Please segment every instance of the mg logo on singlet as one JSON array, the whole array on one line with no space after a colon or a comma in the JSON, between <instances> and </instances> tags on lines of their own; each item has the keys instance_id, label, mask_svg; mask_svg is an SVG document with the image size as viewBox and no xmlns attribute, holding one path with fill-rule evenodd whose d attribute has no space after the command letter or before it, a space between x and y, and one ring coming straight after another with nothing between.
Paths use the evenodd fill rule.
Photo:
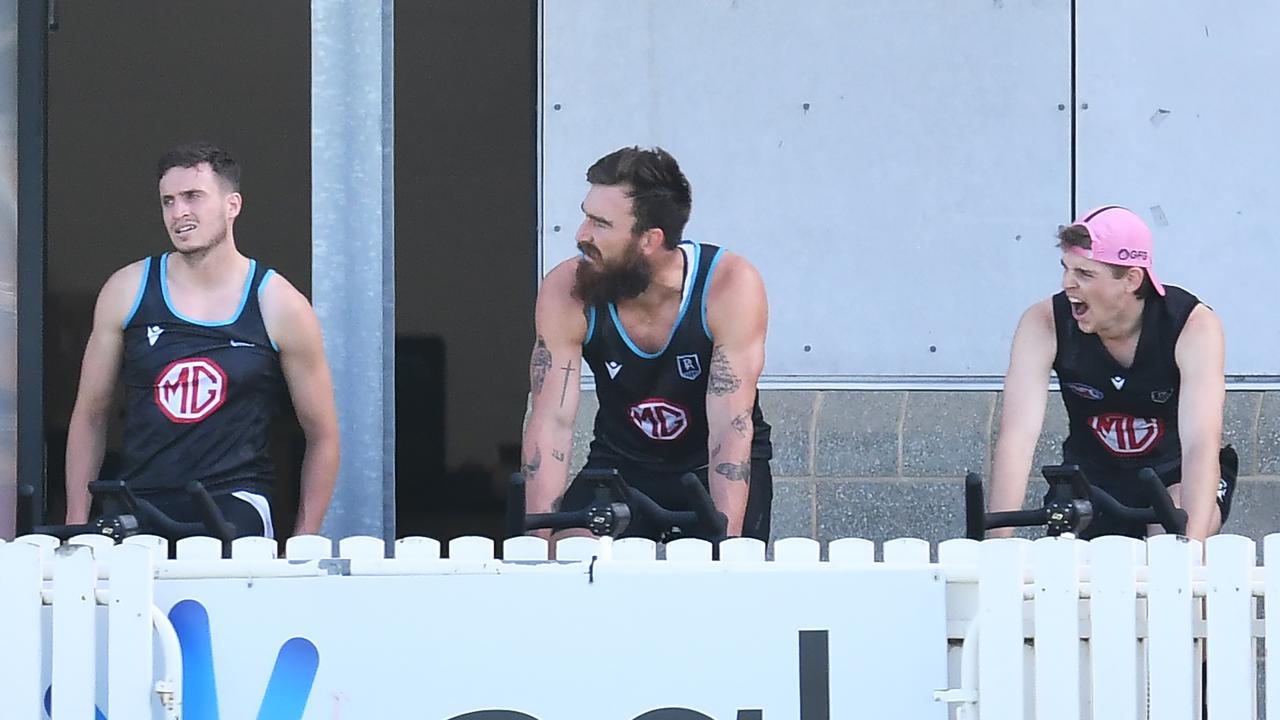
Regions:
<instances>
[{"instance_id":1,"label":"mg logo on singlet","mask_svg":"<svg viewBox=\"0 0 1280 720\"><path fill-rule=\"evenodd\" d=\"M1123 414L1105 414L1089 418L1088 424L1097 438L1108 451L1118 456L1133 456L1146 454L1158 443L1164 432L1164 425L1159 418L1140 418Z\"/></svg>"},{"instance_id":2,"label":"mg logo on singlet","mask_svg":"<svg viewBox=\"0 0 1280 720\"><path fill-rule=\"evenodd\" d=\"M635 425L650 438L661 441L672 441L682 436L689 426L688 413L681 407L664 399L656 398L643 401L632 406L629 411L630 418Z\"/></svg>"},{"instance_id":3,"label":"mg logo on singlet","mask_svg":"<svg viewBox=\"0 0 1280 720\"><path fill-rule=\"evenodd\" d=\"M217 410L226 399L227 375L218 364L207 358L188 358L171 363L160 373L155 385L155 403L171 421L178 423L193 423L201 421Z\"/></svg>"}]
</instances>

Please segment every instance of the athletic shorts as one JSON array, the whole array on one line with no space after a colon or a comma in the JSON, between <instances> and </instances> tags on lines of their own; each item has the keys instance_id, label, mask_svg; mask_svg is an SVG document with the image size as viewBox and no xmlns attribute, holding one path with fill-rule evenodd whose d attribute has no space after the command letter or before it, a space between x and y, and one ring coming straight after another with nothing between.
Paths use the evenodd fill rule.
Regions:
<instances>
[{"instance_id":1,"label":"athletic shorts","mask_svg":"<svg viewBox=\"0 0 1280 720\"><path fill-rule=\"evenodd\" d=\"M626 484L646 494L661 506L671 511L687 511L693 509L685 498L680 478L684 473L655 473L606 461L590 460L583 469L618 469ZM768 459L752 458L747 507L745 511L742 536L759 539L765 542L769 541L772 497L772 475ZM699 537L709 540L708 533L698 528L676 534L669 533L670 528L652 527L639 518L633 518L628 527L619 537L646 537L655 541L664 542L684 537ZM594 486L578 477L571 483L560 505L562 511L580 510L590 505L594 498ZM694 471L705 487L708 483L707 469Z\"/></svg>"},{"instance_id":2,"label":"athletic shorts","mask_svg":"<svg viewBox=\"0 0 1280 720\"><path fill-rule=\"evenodd\" d=\"M213 501L224 517L234 527L234 537L264 536L270 538L274 537L269 501L262 495L245 491L237 491L213 496ZM142 497L174 520L181 522L204 522L204 517L189 497L184 494L173 494L167 493L162 496ZM213 535L211 530L208 535Z\"/></svg>"}]
</instances>

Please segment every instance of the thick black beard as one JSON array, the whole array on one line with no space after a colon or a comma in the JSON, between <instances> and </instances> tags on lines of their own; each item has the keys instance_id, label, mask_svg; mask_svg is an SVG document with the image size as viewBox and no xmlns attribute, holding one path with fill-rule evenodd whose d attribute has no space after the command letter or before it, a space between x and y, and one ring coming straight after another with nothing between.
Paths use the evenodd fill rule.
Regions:
<instances>
[{"instance_id":1,"label":"thick black beard","mask_svg":"<svg viewBox=\"0 0 1280 720\"><path fill-rule=\"evenodd\" d=\"M598 269L594 264L584 259L580 260L575 271L575 280L572 292L573 297L588 306L593 306L616 302L636 297L645 291L651 283L652 272L650 266L638 252L633 256L625 258L618 267L606 267Z\"/></svg>"}]
</instances>

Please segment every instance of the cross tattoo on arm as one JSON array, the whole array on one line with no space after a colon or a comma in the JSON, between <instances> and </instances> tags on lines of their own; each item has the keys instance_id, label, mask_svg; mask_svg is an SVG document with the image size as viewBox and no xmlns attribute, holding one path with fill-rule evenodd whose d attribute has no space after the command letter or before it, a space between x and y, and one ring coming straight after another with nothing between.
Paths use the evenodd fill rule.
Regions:
<instances>
[{"instance_id":1,"label":"cross tattoo on arm","mask_svg":"<svg viewBox=\"0 0 1280 720\"><path fill-rule=\"evenodd\" d=\"M568 385L571 373L574 369L573 363L569 362L562 368L565 372L565 375L560 402L560 406L563 407L566 398Z\"/></svg>"}]
</instances>

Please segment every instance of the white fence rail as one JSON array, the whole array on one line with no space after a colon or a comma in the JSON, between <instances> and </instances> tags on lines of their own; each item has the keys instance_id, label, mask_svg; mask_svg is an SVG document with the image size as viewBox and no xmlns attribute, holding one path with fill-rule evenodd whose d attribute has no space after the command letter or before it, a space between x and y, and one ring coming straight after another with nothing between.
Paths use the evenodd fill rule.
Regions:
<instances>
[{"instance_id":1,"label":"white fence rail","mask_svg":"<svg viewBox=\"0 0 1280 720\"><path fill-rule=\"evenodd\" d=\"M1166 535L1146 542L1114 537L1085 542L1066 538L944 542L932 562L929 544L911 538L886 542L876 563L872 543L854 538L832 542L823 561L817 541L795 538L776 541L768 562L764 543L740 538L722 543L718 562L705 542L683 539L660 549L648 540L599 541L578 538L559 544L556 563L546 563L547 544L539 538L508 539L498 561L492 539L457 538L444 547L428 538L398 540L389 554L381 539L352 536L335 544L319 536L292 538L279 559L274 541L246 539L235 542L232 559L222 560L220 544L205 537L181 541L171 561L163 540L135 537L118 546L101 537L83 537L61 546L51 538L31 535L0 546L0 691L6 719L38 720L52 704L52 718L93 718L99 697L108 698L107 718L180 717L181 655L173 629L154 603L157 581L218 577L242 583L246 578L437 575L564 572L566 567L650 564L655 572L718 573L769 566L805 567L836 573L869 568L933 568L946 579L946 619L950 688L937 688L936 701L959 720L1146 718L1172 720L1256 718L1268 706L1280 714L1280 683L1269 684L1259 698L1261 670L1280 668L1280 624L1264 618L1280 618L1280 534L1265 540L1265 562L1258 566L1254 542L1240 536L1214 536L1205 545ZM151 672L160 646L161 678ZM1259 617L1259 597L1270 612ZM485 615L461 621L485 624Z\"/></svg>"}]
</instances>

